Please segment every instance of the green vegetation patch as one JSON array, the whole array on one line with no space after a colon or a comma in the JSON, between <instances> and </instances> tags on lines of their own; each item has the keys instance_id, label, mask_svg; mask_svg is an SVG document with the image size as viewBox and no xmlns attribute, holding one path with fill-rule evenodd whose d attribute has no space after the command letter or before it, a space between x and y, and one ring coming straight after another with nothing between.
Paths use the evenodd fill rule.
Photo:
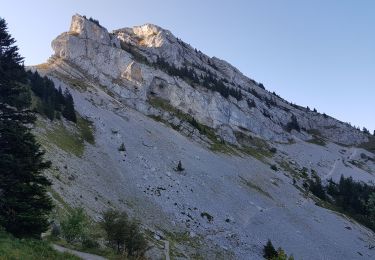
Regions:
<instances>
[{"instance_id":1,"label":"green vegetation patch","mask_svg":"<svg viewBox=\"0 0 375 260\"><path fill-rule=\"evenodd\" d=\"M278 162L279 166L286 172L290 173L293 177L297 179L304 178L304 176L301 172L301 171L292 166L290 162L283 160Z\"/></svg>"},{"instance_id":2,"label":"green vegetation patch","mask_svg":"<svg viewBox=\"0 0 375 260\"><path fill-rule=\"evenodd\" d=\"M60 253L54 250L48 242L40 240L30 239L17 239L3 231L0 230L0 259L16 259L39 260L45 259L68 260L76 260L80 259L80 258L67 253Z\"/></svg>"},{"instance_id":3,"label":"green vegetation patch","mask_svg":"<svg viewBox=\"0 0 375 260\"><path fill-rule=\"evenodd\" d=\"M238 153L238 148L232 145L228 144L223 141L219 141L217 140L211 144L210 149L212 151L226 154L231 155L241 156L240 155L239 151Z\"/></svg>"},{"instance_id":4,"label":"green vegetation patch","mask_svg":"<svg viewBox=\"0 0 375 260\"><path fill-rule=\"evenodd\" d=\"M77 125L71 130L66 127L62 121L57 122L52 124L52 127L46 127L46 124L40 123L38 125L43 127L46 131L43 137L40 138L40 143L48 149L48 147L51 143L57 146L61 149L68 153L73 154L80 158L83 155L85 147L84 146L85 141L91 144L95 144L94 132L92 124L89 120L78 117Z\"/></svg>"},{"instance_id":5,"label":"green vegetation patch","mask_svg":"<svg viewBox=\"0 0 375 260\"><path fill-rule=\"evenodd\" d=\"M84 74L87 79L76 79L69 76L65 74L54 71L52 75L58 78L71 87L74 88L80 92L85 92L89 89L92 89L92 86L89 84L84 82L89 82L87 75L78 67L74 64L67 61L64 61L70 64L69 65L73 67L79 71L83 74Z\"/></svg>"},{"instance_id":6,"label":"green vegetation patch","mask_svg":"<svg viewBox=\"0 0 375 260\"><path fill-rule=\"evenodd\" d=\"M87 119L80 117L78 117L77 120L77 126L80 132L81 137L87 142L93 145L95 144L94 127L93 122L92 122Z\"/></svg>"},{"instance_id":7,"label":"green vegetation patch","mask_svg":"<svg viewBox=\"0 0 375 260\"><path fill-rule=\"evenodd\" d=\"M68 130L63 124L64 123L59 123L56 125L51 129L47 129L46 135L47 141L48 141L54 144L63 150L68 153L72 153L78 157L82 156L84 152L84 141L80 136L78 133L74 133Z\"/></svg>"},{"instance_id":8,"label":"green vegetation patch","mask_svg":"<svg viewBox=\"0 0 375 260\"><path fill-rule=\"evenodd\" d=\"M265 191L260 187L254 183L253 184L250 180L246 180L244 177L240 176L239 176L241 180L241 183L245 185L251 189L269 198L273 200L273 197L266 191Z\"/></svg>"},{"instance_id":9,"label":"green vegetation patch","mask_svg":"<svg viewBox=\"0 0 375 260\"><path fill-rule=\"evenodd\" d=\"M309 140L307 140L308 143L317 144L315 145L325 146L326 144L326 142L322 136L321 132L319 130L315 129L311 129L306 131L308 132L307 133L311 134L313 138Z\"/></svg>"},{"instance_id":10,"label":"green vegetation patch","mask_svg":"<svg viewBox=\"0 0 375 260\"><path fill-rule=\"evenodd\" d=\"M189 232L171 232L164 230L163 231L166 237L167 238L164 238L170 242L170 254L173 258L184 257L182 258L187 258L187 257L178 245L189 246L187 247L193 248L195 252L196 250L196 254L193 259L204 259L199 257L201 257L201 256L198 252L202 247L202 238L199 236L194 237L190 237Z\"/></svg>"},{"instance_id":11,"label":"green vegetation patch","mask_svg":"<svg viewBox=\"0 0 375 260\"><path fill-rule=\"evenodd\" d=\"M237 140L241 145L242 146L239 150L259 160L264 161L266 157L267 158L268 158L272 157L274 153L272 148L268 145L266 141L260 138L253 136L247 135L241 132L234 132L235 136Z\"/></svg>"}]
</instances>

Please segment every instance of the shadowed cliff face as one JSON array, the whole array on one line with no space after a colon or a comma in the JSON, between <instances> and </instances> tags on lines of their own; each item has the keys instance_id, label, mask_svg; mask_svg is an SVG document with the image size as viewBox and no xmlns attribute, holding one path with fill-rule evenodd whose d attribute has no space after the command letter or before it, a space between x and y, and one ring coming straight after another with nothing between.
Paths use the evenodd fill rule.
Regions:
<instances>
[{"instance_id":1,"label":"shadowed cliff face","mask_svg":"<svg viewBox=\"0 0 375 260\"><path fill-rule=\"evenodd\" d=\"M52 43L55 54L48 62L33 68L54 80L56 86L71 89L77 111L82 117L91 121L95 130L95 143L83 142L75 126L66 122L51 122L41 119L36 133L54 167L49 174L54 184L54 189L70 206L83 206L95 219L105 209L113 207L122 209L141 221L143 227L155 237L170 241L172 256L184 259L202 257L206 259L262 259L262 248L268 238L298 259L351 259L374 258L375 251L370 249L375 243L373 233L350 219L317 206L315 197L303 190L303 184L313 172L320 176L324 184L330 177L336 182L342 175L368 183L375 180L374 155L362 149L338 144L358 144L367 140L368 136L333 118L293 105L264 89L261 85L245 76L225 61L209 57L173 36L171 32L150 24L108 32L102 26L79 15L75 15L69 32L62 33ZM175 171L180 160L185 171ZM153 241L155 247L163 251L157 241ZM159 259L154 251L151 259ZM79 149L73 146L78 139ZM69 139L69 148L63 143Z\"/></svg>"}]
</instances>

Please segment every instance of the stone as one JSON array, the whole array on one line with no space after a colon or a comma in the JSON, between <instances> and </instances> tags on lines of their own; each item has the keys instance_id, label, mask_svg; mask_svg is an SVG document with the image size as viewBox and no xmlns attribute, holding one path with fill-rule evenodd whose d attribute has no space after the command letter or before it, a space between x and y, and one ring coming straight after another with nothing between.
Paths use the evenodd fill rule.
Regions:
<instances>
[{"instance_id":1,"label":"stone","mask_svg":"<svg viewBox=\"0 0 375 260\"><path fill-rule=\"evenodd\" d=\"M128 66L124 72L121 76L121 77L125 78L130 81L132 81L140 85L142 84L143 80L141 67L138 63L134 62L131 62Z\"/></svg>"}]
</instances>

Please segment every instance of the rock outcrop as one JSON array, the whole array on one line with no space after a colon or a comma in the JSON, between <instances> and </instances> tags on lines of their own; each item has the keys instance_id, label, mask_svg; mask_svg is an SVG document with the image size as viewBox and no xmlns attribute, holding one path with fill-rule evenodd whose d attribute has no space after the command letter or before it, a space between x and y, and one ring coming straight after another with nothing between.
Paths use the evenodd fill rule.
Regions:
<instances>
[{"instance_id":1,"label":"rock outcrop","mask_svg":"<svg viewBox=\"0 0 375 260\"><path fill-rule=\"evenodd\" d=\"M150 99L158 97L182 112L190 115L200 123L214 129L223 140L236 144L235 132L239 132L260 137L266 140L288 142L294 138L306 140L314 138L312 133L333 142L349 145L357 144L367 141L366 135L347 124L330 117L290 103L264 89L263 85L245 76L237 69L228 63L215 57L211 58L177 38L169 31L151 24L116 30L110 33L97 22L74 14L69 32L62 33L52 43L55 54L50 63L50 70L74 78L77 72L98 83L121 98L123 102L145 114L164 115L150 105ZM294 130L287 128L293 117L299 126ZM241 94L240 98L224 92L233 91ZM217 83L226 90L221 92L217 90ZM156 85L155 82L164 82ZM60 69L63 63L64 69Z\"/></svg>"}]
</instances>

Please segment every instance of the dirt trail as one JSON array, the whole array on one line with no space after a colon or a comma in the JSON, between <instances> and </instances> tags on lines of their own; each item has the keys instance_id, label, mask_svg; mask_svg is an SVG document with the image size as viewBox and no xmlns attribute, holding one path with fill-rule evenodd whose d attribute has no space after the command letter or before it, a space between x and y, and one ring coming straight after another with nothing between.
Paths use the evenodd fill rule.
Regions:
<instances>
[{"instance_id":1,"label":"dirt trail","mask_svg":"<svg viewBox=\"0 0 375 260\"><path fill-rule=\"evenodd\" d=\"M170 241L166 240L163 242L165 243L164 250L165 255L166 259L166 260L170 260L169 249L169 242Z\"/></svg>"},{"instance_id":2,"label":"dirt trail","mask_svg":"<svg viewBox=\"0 0 375 260\"><path fill-rule=\"evenodd\" d=\"M66 252L72 254L81 258L85 260L106 260L106 258L96 255L91 254L78 251L70 249L54 244L53 247L55 250L63 253Z\"/></svg>"}]
</instances>

